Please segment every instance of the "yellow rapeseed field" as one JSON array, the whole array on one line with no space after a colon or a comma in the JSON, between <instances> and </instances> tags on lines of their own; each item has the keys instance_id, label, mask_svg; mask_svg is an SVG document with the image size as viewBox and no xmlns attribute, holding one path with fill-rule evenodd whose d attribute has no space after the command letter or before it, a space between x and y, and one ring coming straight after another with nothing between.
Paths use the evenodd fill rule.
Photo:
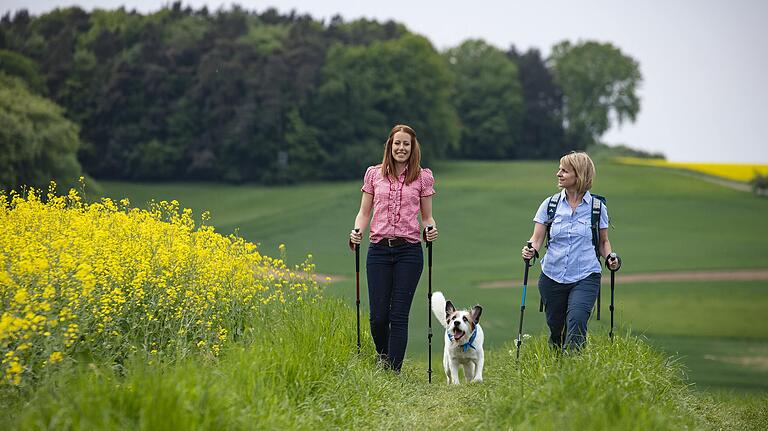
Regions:
<instances>
[{"instance_id":1,"label":"yellow rapeseed field","mask_svg":"<svg viewBox=\"0 0 768 431\"><path fill-rule=\"evenodd\" d=\"M272 302L315 300L318 290L310 260L291 269L280 259L261 255L255 245L235 236L223 236L207 225L195 226L190 209L180 209L177 201L153 203L148 211L129 207L129 202L104 199L96 203L86 203L78 192L72 190L65 196L56 196L53 185L46 196L34 189L25 195L0 193L0 377L2 384L18 385L81 355L117 360L138 351L153 357L178 358L193 352L217 356L222 346L246 326L262 305Z\"/></svg>"},{"instance_id":2,"label":"yellow rapeseed field","mask_svg":"<svg viewBox=\"0 0 768 431\"><path fill-rule=\"evenodd\" d=\"M699 172L723 178L734 181L748 182L754 178L756 174L763 175L768 175L768 165L752 164L700 163L671 162L661 159L648 159L628 157L620 157L616 159L619 163L633 165L654 166L676 168Z\"/></svg>"}]
</instances>

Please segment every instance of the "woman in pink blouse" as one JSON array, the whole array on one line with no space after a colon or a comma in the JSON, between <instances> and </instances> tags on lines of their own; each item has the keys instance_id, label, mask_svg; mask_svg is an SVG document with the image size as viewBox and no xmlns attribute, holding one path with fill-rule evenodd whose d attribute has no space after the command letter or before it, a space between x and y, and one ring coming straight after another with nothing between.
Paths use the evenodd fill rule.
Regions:
<instances>
[{"instance_id":1,"label":"woman in pink blouse","mask_svg":"<svg viewBox=\"0 0 768 431\"><path fill-rule=\"evenodd\" d=\"M376 350L381 360L398 373L401 368L407 344L409 311L423 267L423 254L420 242L419 210L423 226L433 225L433 229L427 232L427 241L435 241L439 235L432 213L432 196L435 192L432 171L420 167L420 147L415 133L411 127L397 124L390 132L385 147L382 163L368 168L365 174L361 205L350 234L350 243L360 244L363 232L370 222L369 248L366 263L370 309L370 327Z\"/></svg>"}]
</instances>

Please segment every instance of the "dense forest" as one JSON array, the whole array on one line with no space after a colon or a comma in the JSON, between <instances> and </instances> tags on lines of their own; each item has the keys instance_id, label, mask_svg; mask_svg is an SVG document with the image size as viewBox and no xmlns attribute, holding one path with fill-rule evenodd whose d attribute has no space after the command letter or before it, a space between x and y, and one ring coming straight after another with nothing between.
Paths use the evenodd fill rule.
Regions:
<instances>
[{"instance_id":1,"label":"dense forest","mask_svg":"<svg viewBox=\"0 0 768 431\"><path fill-rule=\"evenodd\" d=\"M481 40L467 40L440 53L429 40L396 22L333 19L323 22L298 13L281 14L272 8L258 13L237 6L212 12L205 8L197 10L175 3L151 15L123 9L86 11L76 7L54 10L36 17L23 10L4 15L0 23L0 189L16 188L22 185L43 185L53 178L67 183L86 172L95 178L137 180L207 180L272 184L312 180L358 178L366 166L378 162L387 132L396 122L412 125L418 133L426 163L441 158L501 159L555 158L570 149L583 149L598 142L613 122L633 121L640 108L637 92L641 79L638 63L609 43L563 41L545 59L536 48L523 53L512 46L506 52Z\"/></svg>"}]
</instances>

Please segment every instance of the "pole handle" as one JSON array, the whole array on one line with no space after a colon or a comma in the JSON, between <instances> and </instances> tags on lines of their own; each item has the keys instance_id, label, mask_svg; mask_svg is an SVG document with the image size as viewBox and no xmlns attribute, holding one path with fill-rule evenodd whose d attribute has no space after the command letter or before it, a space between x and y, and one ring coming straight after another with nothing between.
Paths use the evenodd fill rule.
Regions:
<instances>
[{"instance_id":1,"label":"pole handle","mask_svg":"<svg viewBox=\"0 0 768 431\"><path fill-rule=\"evenodd\" d=\"M526 241L526 248L530 250L533 250L534 254L533 258L528 259L524 259L526 267L532 267L533 265L532 261L536 261L534 259L538 257L538 253L532 245L532 241Z\"/></svg>"},{"instance_id":2,"label":"pole handle","mask_svg":"<svg viewBox=\"0 0 768 431\"><path fill-rule=\"evenodd\" d=\"M611 252L606 260L606 265L612 273L617 272L621 268L622 262L621 258L617 253L613 252ZM608 266L608 260L611 259L617 259L618 261L618 266L615 270L610 268L610 266Z\"/></svg>"},{"instance_id":3,"label":"pole handle","mask_svg":"<svg viewBox=\"0 0 768 431\"><path fill-rule=\"evenodd\" d=\"M535 249L533 248L532 243L531 241L526 241L526 248L534 250L534 254L535 253ZM526 266L532 266L530 263L531 259L524 259L526 264Z\"/></svg>"}]
</instances>

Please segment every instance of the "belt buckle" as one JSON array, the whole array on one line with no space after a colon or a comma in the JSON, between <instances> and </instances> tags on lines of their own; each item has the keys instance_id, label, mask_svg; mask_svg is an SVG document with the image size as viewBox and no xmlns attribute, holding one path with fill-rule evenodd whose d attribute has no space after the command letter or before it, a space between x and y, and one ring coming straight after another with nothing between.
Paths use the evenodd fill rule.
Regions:
<instances>
[{"instance_id":1,"label":"belt buckle","mask_svg":"<svg viewBox=\"0 0 768 431\"><path fill-rule=\"evenodd\" d=\"M392 248L395 246L392 243L393 240L396 240L396 238L392 239L394 238L387 238L387 242L389 247Z\"/></svg>"}]
</instances>

